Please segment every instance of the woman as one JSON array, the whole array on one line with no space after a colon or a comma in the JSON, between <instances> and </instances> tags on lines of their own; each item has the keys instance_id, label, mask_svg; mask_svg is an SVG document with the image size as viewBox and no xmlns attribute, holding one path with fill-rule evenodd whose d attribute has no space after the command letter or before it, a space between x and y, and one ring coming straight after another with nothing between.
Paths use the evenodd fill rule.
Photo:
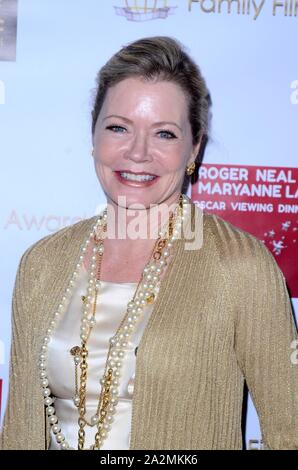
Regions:
<instances>
[{"instance_id":1,"label":"woman","mask_svg":"<svg viewBox=\"0 0 298 470\"><path fill-rule=\"evenodd\" d=\"M291 362L291 343L297 336L284 278L272 256L260 241L214 215L204 214L182 193L208 139L209 94L200 71L178 42L168 37L152 37L138 40L121 49L100 71L92 118L93 155L97 176L107 198L107 211L66 228L37 242L23 254L17 274L13 296L13 327L10 372L10 388L1 441L4 449L242 449L241 420L244 379L246 380L259 416L265 449L298 449L297 365Z\"/></svg>"}]
</instances>

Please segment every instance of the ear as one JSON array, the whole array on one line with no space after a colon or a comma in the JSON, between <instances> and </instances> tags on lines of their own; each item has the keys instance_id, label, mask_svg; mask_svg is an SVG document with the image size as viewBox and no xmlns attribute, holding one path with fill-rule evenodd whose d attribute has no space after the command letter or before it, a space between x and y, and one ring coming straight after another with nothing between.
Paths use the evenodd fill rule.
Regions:
<instances>
[{"instance_id":1,"label":"ear","mask_svg":"<svg viewBox=\"0 0 298 470\"><path fill-rule=\"evenodd\" d=\"M197 144L193 146L190 158L189 159L187 164L189 165L190 164L195 161L197 156L199 153L200 148L202 143L203 135L202 133L200 137L200 138Z\"/></svg>"}]
</instances>

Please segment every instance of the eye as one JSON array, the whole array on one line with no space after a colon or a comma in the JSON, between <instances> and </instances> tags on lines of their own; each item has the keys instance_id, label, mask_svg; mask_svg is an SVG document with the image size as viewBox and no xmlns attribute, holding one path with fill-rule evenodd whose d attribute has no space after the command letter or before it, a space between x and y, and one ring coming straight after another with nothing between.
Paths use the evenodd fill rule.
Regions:
<instances>
[{"instance_id":1,"label":"eye","mask_svg":"<svg viewBox=\"0 0 298 470\"><path fill-rule=\"evenodd\" d=\"M166 139L172 139L176 138L176 135L172 132L167 130L163 130L158 132L161 136L162 137Z\"/></svg>"},{"instance_id":2,"label":"eye","mask_svg":"<svg viewBox=\"0 0 298 470\"><path fill-rule=\"evenodd\" d=\"M120 133L124 133L121 131L123 131L127 130L123 127L118 125L109 125L111 126L107 126L106 129L112 130L113 132Z\"/></svg>"}]
</instances>

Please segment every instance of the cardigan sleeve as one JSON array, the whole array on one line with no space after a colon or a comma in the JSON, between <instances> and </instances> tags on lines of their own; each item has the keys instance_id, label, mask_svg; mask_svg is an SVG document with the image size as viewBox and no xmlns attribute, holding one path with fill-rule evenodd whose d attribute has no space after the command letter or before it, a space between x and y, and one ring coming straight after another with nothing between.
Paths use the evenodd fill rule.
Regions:
<instances>
[{"instance_id":1,"label":"cardigan sleeve","mask_svg":"<svg viewBox=\"0 0 298 470\"><path fill-rule=\"evenodd\" d=\"M20 260L15 279L12 298L11 335L10 360L9 367L9 386L6 409L4 415L0 438L0 449L6 450L10 449L25 450L30 449L30 436L28 436L28 418L30 415L30 397L26 397L27 384L30 379L30 370L28 370L28 363L30 356L29 333L27 325L29 318L29 288L28 269L30 272L30 262L27 261L34 244L25 251Z\"/></svg>"},{"instance_id":2,"label":"cardigan sleeve","mask_svg":"<svg viewBox=\"0 0 298 470\"><path fill-rule=\"evenodd\" d=\"M247 244L242 246L242 274L238 273L238 278L235 285L240 294L235 323L235 350L238 363L245 378L260 421L264 449L298 449L298 336L290 301L286 286L285 279L274 258L261 241L252 238Z\"/></svg>"}]
</instances>

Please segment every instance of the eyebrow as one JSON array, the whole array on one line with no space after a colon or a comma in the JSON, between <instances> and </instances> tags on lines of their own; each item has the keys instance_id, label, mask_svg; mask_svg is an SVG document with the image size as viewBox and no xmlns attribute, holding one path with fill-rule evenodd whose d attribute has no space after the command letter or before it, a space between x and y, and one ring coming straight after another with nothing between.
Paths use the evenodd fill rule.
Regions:
<instances>
[{"instance_id":1,"label":"eyebrow","mask_svg":"<svg viewBox=\"0 0 298 470\"><path fill-rule=\"evenodd\" d=\"M103 121L109 118L115 117L113 118L119 118L130 124L133 122L129 119L123 116L112 114L113 115L109 115L104 118ZM170 124L175 126L182 132L183 132L181 128L177 123L170 121L162 121L154 123L154 125L161 125Z\"/></svg>"}]
</instances>

